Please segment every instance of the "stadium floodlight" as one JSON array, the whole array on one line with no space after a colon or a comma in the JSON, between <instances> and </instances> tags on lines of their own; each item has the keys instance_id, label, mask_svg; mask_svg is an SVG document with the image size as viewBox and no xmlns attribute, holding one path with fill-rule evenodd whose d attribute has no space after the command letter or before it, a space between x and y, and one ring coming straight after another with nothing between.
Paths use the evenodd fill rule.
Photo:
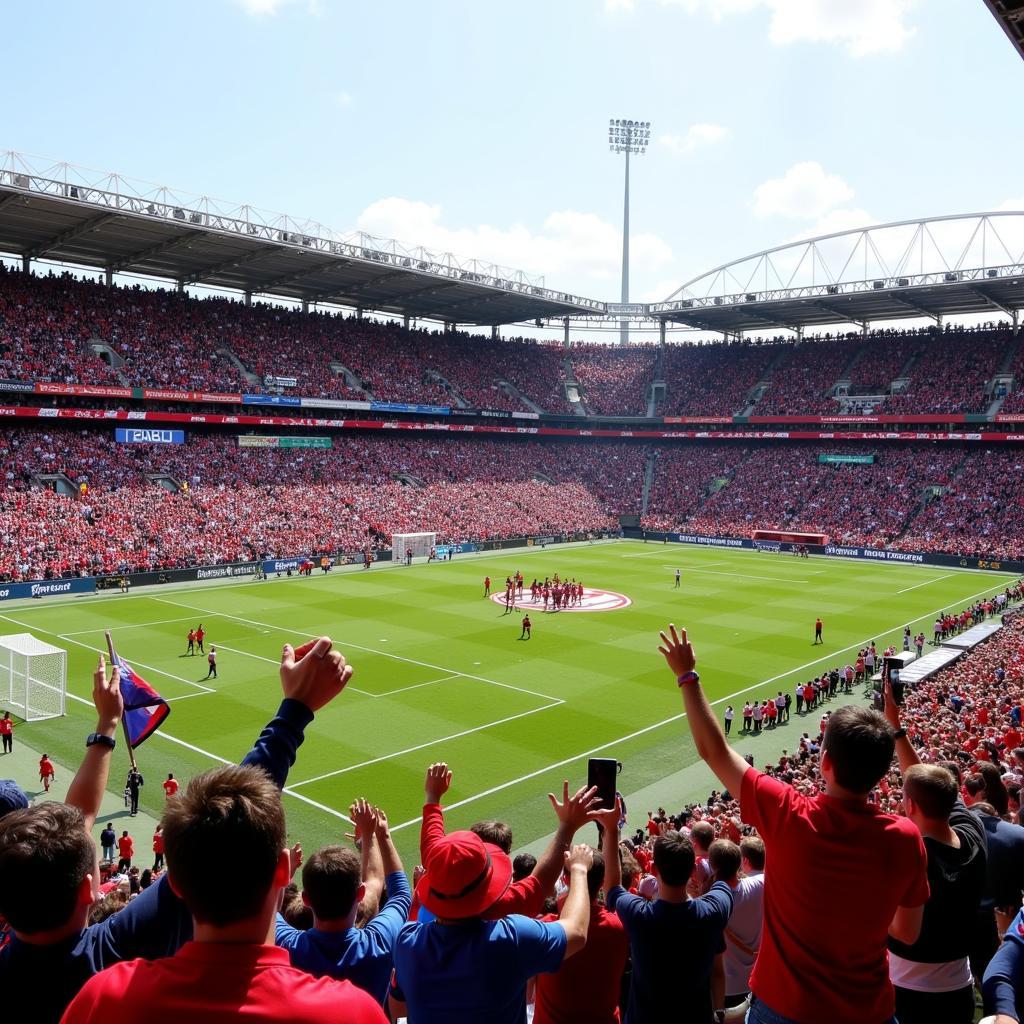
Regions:
<instances>
[{"instance_id":1,"label":"stadium floodlight","mask_svg":"<svg viewBox=\"0 0 1024 1024\"><path fill-rule=\"evenodd\" d=\"M626 119L614 118L609 120L608 132L609 148L612 153L625 155L622 274L621 302L625 304L629 302L629 162L630 154L639 155L645 153L650 141L652 122ZM628 320L620 320L620 344L628 344L629 324Z\"/></svg>"}]
</instances>

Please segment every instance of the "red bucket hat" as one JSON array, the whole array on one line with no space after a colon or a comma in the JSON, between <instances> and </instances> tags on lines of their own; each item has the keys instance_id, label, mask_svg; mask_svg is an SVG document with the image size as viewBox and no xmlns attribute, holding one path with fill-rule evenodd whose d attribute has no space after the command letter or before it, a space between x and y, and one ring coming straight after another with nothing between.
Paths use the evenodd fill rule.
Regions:
<instances>
[{"instance_id":1,"label":"red bucket hat","mask_svg":"<svg viewBox=\"0 0 1024 1024\"><path fill-rule=\"evenodd\" d=\"M467 918L481 914L496 901L509 886L512 876L512 865L508 856L497 846L486 844L474 833L467 831L458 831L449 834L437 842L426 864L426 873L417 885L416 894L419 902L435 915L442 918Z\"/></svg>"}]
</instances>

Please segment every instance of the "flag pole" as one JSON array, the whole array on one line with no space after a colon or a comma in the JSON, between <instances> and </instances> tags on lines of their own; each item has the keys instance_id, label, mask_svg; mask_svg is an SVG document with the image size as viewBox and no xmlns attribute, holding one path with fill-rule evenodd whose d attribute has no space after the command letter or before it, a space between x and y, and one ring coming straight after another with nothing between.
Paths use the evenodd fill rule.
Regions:
<instances>
[{"instance_id":1,"label":"flag pole","mask_svg":"<svg viewBox=\"0 0 1024 1024\"><path fill-rule=\"evenodd\" d=\"M122 714L121 724L123 729L126 746L129 754L131 769L136 770L137 766L134 753L129 735L125 716ZM104 633L111 661L112 668L116 663L116 657L110 631L106 630Z\"/></svg>"}]
</instances>

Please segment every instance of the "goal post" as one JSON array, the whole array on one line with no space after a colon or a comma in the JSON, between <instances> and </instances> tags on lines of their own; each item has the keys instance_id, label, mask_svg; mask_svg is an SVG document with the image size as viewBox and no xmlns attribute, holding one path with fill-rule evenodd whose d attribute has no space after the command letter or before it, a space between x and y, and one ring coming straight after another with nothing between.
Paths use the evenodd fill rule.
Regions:
<instances>
[{"instance_id":1,"label":"goal post","mask_svg":"<svg viewBox=\"0 0 1024 1024\"><path fill-rule=\"evenodd\" d=\"M0 636L0 704L14 712L26 721L37 721L65 715L66 709L67 651L45 642L28 633Z\"/></svg>"},{"instance_id":2,"label":"goal post","mask_svg":"<svg viewBox=\"0 0 1024 1024\"><path fill-rule=\"evenodd\" d=\"M413 558L425 558L429 557L431 550L436 547L436 532L420 532L418 533L408 533L394 534L392 540L392 560L396 562L405 561L407 553L411 550Z\"/></svg>"}]
</instances>

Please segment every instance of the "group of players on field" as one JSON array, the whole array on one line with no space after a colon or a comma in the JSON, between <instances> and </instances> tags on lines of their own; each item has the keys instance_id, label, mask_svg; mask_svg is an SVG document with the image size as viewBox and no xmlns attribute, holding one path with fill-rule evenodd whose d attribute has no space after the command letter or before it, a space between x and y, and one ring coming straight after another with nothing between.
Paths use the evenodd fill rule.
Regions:
<instances>
[{"instance_id":1,"label":"group of players on field","mask_svg":"<svg viewBox=\"0 0 1024 1024\"><path fill-rule=\"evenodd\" d=\"M535 578L529 586L531 604L542 604L542 610L555 612L563 609L582 604L584 593L583 583L573 579L563 581L557 573L542 582ZM524 595L524 576L517 570L513 575L506 577L504 592L506 612L511 613L516 607L517 600L522 604ZM491 577L485 576L483 597L488 598L491 594Z\"/></svg>"}]
</instances>

